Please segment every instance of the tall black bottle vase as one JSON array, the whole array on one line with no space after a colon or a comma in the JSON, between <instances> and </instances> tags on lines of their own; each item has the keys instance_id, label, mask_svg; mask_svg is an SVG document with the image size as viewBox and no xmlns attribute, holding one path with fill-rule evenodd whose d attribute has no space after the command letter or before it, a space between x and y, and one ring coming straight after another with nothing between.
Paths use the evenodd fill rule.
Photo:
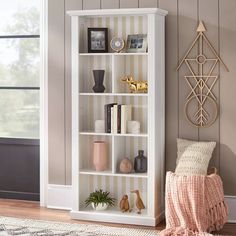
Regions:
<instances>
[{"instance_id":1,"label":"tall black bottle vase","mask_svg":"<svg viewBox=\"0 0 236 236\"><path fill-rule=\"evenodd\" d=\"M96 93L103 93L105 90L105 86L103 85L104 79L105 70L93 70L94 82L95 83L93 87L93 91Z\"/></svg>"},{"instance_id":2,"label":"tall black bottle vase","mask_svg":"<svg viewBox=\"0 0 236 236\"><path fill-rule=\"evenodd\" d=\"M146 173L147 171L147 157L144 156L144 152L143 150L139 150L138 152L138 156L135 157L134 164L134 169L136 173Z\"/></svg>"}]
</instances>

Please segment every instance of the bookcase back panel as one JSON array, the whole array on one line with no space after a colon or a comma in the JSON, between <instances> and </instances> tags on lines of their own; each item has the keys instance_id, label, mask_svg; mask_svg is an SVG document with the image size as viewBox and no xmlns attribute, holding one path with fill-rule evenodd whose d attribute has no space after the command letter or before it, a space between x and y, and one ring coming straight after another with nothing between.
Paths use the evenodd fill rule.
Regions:
<instances>
[{"instance_id":1,"label":"bookcase back panel","mask_svg":"<svg viewBox=\"0 0 236 236\"><path fill-rule=\"evenodd\" d=\"M93 56L80 56L79 62L80 68L79 73L79 91L82 93L90 93L95 91L93 91L94 81L93 70L105 70L104 79L103 85L105 86L105 93L111 93L112 91L112 81L111 60L111 56L101 55L95 56L97 55Z\"/></svg>"},{"instance_id":2,"label":"bookcase back panel","mask_svg":"<svg viewBox=\"0 0 236 236\"><path fill-rule=\"evenodd\" d=\"M104 141L108 143L108 171L111 171L112 167L112 144L111 137L103 136L91 136L81 135L80 138L79 146L80 146L80 170L83 171L83 170L90 171L94 171L95 169L93 163L93 145L95 141Z\"/></svg>"},{"instance_id":3,"label":"bookcase back panel","mask_svg":"<svg viewBox=\"0 0 236 236\"><path fill-rule=\"evenodd\" d=\"M135 120L140 122L140 129L141 133L147 133L147 97L134 96L119 96L121 97L115 96L80 96L80 122L79 126L80 128L80 132L89 131L93 133L95 129L94 124L96 120L104 120L104 106L105 104L114 103L132 105L132 120Z\"/></svg>"},{"instance_id":4,"label":"bookcase back panel","mask_svg":"<svg viewBox=\"0 0 236 236\"><path fill-rule=\"evenodd\" d=\"M147 17L145 16L140 16L137 15L133 16L115 16L93 17L85 17L87 18L80 17L81 21L80 22L80 53L87 52L88 52L87 45L87 28L92 27L92 28L103 27L108 28L108 41L110 44L110 40L114 37L121 37L125 40L126 40L128 35L131 34L147 34ZM111 52L112 51L109 46L109 52Z\"/></svg>"},{"instance_id":5,"label":"bookcase back panel","mask_svg":"<svg viewBox=\"0 0 236 236\"><path fill-rule=\"evenodd\" d=\"M126 55L122 56L119 56L115 57L115 70L114 77L115 75L114 82L114 87L115 93L130 93L129 85L125 82L122 82L121 79L128 75L132 75L135 80L143 80L148 81L148 75L147 77L148 72L147 67L148 59L147 55L134 55L128 56L130 55Z\"/></svg>"},{"instance_id":6,"label":"bookcase back panel","mask_svg":"<svg viewBox=\"0 0 236 236\"><path fill-rule=\"evenodd\" d=\"M147 142L147 137L115 137L114 146L115 151L114 154L114 158L116 170L117 173L120 173L119 168L121 160L126 157L127 158L129 158L134 165L134 159L138 154L138 150L144 150L144 154L147 158L148 157Z\"/></svg>"},{"instance_id":7,"label":"bookcase back panel","mask_svg":"<svg viewBox=\"0 0 236 236\"><path fill-rule=\"evenodd\" d=\"M93 191L101 189L104 191L108 191L110 192L112 197L116 198L116 203L114 208L119 209L119 203L122 198L123 194L127 194L129 199L130 205L134 209L136 196L132 193L130 193L130 191L138 189L142 198L144 204L147 208L147 179L143 178L128 178L120 177L100 176L96 176L80 175L80 200L79 205L81 209L84 209L85 205L84 204L85 199L89 196L89 193L93 192Z\"/></svg>"}]
</instances>

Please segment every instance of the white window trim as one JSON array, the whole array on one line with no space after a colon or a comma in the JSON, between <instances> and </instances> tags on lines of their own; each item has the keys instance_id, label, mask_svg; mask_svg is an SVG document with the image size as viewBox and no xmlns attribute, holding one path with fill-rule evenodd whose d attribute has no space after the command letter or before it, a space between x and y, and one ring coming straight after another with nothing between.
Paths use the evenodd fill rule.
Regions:
<instances>
[{"instance_id":1,"label":"white window trim","mask_svg":"<svg viewBox=\"0 0 236 236\"><path fill-rule=\"evenodd\" d=\"M48 192L47 194L48 182L48 0L41 0L40 23L40 206L45 207L47 206L47 198Z\"/></svg>"}]
</instances>

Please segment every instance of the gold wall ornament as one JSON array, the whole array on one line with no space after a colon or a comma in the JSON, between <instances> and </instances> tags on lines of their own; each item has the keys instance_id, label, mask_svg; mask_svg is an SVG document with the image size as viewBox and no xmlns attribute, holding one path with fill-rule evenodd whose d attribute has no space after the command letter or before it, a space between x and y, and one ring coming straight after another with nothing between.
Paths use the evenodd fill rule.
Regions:
<instances>
[{"instance_id":1,"label":"gold wall ornament","mask_svg":"<svg viewBox=\"0 0 236 236\"><path fill-rule=\"evenodd\" d=\"M214 123L217 118L218 114L218 106L216 101L217 99L213 92L213 88L220 75L213 75L215 69L217 64L221 63L226 70L229 71L227 67L216 52L214 48L211 44L207 38L204 33L206 29L202 21L200 22L197 29L197 35L184 57L176 69L179 70L182 65L185 64L189 70L190 74L184 76L185 79L190 88L190 92L186 98L185 109L184 109L187 120L193 125L197 127L208 127ZM206 56L207 53L209 57Z\"/></svg>"},{"instance_id":2,"label":"gold wall ornament","mask_svg":"<svg viewBox=\"0 0 236 236\"><path fill-rule=\"evenodd\" d=\"M129 75L121 79L121 81L126 82L129 86L130 92L133 93L147 93L148 89L148 83L147 81L139 80L134 80L133 76Z\"/></svg>"}]
</instances>

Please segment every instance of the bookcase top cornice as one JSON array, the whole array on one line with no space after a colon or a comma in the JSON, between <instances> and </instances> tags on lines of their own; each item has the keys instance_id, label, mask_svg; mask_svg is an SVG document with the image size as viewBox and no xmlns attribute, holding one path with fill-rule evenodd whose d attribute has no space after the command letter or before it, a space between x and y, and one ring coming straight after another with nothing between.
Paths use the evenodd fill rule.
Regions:
<instances>
[{"instance_id":1,"label":"bookcase top cornice","mask_svg":"<svg viewBox=\"0 0 236 236\"><path fill-rule=\"evenodd\" d=\"M71 16L107 16L126 15L139 15L156 14L165 16L168 12L165 10L157 8L123 8L121 9L105 9L87 10L79 10L67 11L67 14Z\"/></svg>"}]
</instances>

